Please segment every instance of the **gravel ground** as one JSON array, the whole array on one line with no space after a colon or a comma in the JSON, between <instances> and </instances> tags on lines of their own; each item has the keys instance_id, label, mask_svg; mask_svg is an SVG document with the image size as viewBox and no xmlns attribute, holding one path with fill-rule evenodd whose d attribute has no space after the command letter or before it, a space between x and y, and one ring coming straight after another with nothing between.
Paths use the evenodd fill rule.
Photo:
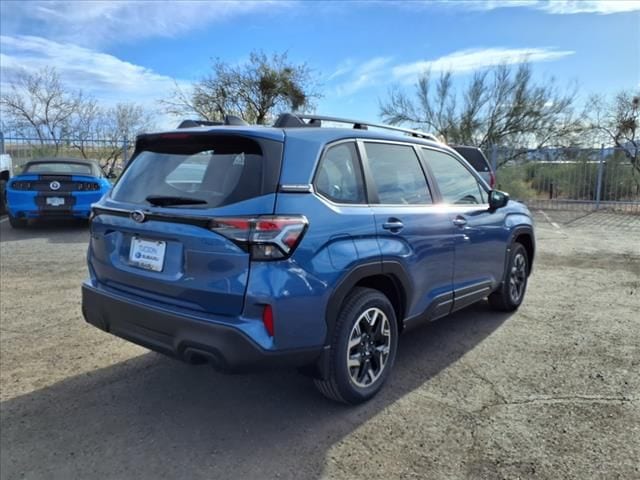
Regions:
<instances>
[{"instance_id":1,"label":"gravel ground","mask_svg":"<svg viewBox=\"0 0 640 480\"><path fill-rule=\"evenodd\" d=\"M118 339L85 324L79 310L79 285L85 275L86 228L78 226L41 226L13 232L6 221L0 222L0 465L2 479L251 478L356 478L360 479L543 478L640 478L640 216L550 212L538 215L538 257L524 305L515 315L495 314L483 303L404 335L392 378L380 395L367 404L354 408L334 404L318 396L309 380L292 372L226 377L207 368L187 366Z\"/></svg>"}]
</instances>

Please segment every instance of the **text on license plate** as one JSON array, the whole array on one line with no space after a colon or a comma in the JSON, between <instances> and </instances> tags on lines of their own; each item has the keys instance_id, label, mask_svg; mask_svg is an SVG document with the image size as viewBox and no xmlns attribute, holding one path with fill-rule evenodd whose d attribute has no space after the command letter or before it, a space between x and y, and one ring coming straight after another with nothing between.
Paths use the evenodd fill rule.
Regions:
<instances>
[{"instance_id":1,"label":"text on license plate","mask_svg":"<svg viewBox=\"0 0 640 480\"><path fill-rule=\"evenodd\" d=\"M64 197L47 197L46 200L46 204L55 207L60 206L65 204L65 200Z\"/></svg>"},{"instance_id":2,"label":"text on license plate","mask_svg":"<svg viewBox=\"0 0 640 480\"><path fill-rule=\"evenodd\" d=\"M163 270L166 246L166 242L163 241L147 240L136 237L132 238L129 259L131 263L138 267L159 272Z\"/></svg>"}]
</instances>

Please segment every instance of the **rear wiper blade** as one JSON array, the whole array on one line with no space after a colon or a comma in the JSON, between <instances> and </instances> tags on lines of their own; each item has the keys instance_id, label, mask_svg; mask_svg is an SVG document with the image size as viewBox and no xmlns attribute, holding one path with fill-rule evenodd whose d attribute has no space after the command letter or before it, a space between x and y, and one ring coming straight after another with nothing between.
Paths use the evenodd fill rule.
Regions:
<instances>
[{"instance_id":1,"label":"rear wiper blade","mask_svg":"<svg viewBox=\"0 0 640 480\"><path fill-rule=\"evenodd\" d=\"M156 206L168 206L187 205L206 204L207 202L201 199L189 197L175 196L166 196L152 195L146 197L146 201Z\"/></svg>"}]
</instances>

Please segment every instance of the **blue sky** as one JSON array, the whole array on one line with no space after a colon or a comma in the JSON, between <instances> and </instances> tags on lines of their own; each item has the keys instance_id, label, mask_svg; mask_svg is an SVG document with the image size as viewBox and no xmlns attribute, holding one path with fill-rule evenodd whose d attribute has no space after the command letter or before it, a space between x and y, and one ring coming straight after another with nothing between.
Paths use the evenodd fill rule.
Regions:
<instances>
[{"instance_id":1,"label":"blue sky","mask_svg":"<svg viewBox=\"0 0 640 480\"><path fill-rule=\"evenodd\" d=\"M521 0L506 1L308 2L232 2L216 1L147 2L123 1L99 2L1 1L0 86L3 90L18 69L35 70L47 65L56 67L67 84L112 105L119 101L135 101L157 109L157 100L170 95L175 81L184 88L208 72L213 56L232 63L244 61L252 50L261 49L267 53L286 51L293 62L306 62L311 68L324 96L318 103L317 113L377 120L379 99L384 99L391 85L411 89L419 74L428 68L435 72L451 68L458 83L465 83L473 71L503 62L516 63L528 57L538 78L555 77L560 85L578 84L581 94L611 93L624 88L637 88L640 84L640 1L553 1Z\"/></svg>"}]
</instances>

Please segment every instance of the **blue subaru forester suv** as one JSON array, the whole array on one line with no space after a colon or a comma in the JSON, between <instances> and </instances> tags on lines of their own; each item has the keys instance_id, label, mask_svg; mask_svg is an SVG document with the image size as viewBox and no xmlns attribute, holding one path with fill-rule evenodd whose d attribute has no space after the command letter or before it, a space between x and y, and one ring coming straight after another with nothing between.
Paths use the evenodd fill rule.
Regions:
<instances>
[{"instance_id":1,"label":"blue subaru forester suv","mask_svg":"<svg viewBox=\"0 0 640 480\"><path fill-rule=\"evenodd\" d=\"M367 400L379 391L393 367L400 332L416 323L437 319L485 298L498 310L513 311L522 303L534 256L535 244L532 217L525 206L490 188L458 153L425 133L327 117L283 114L273 127L249 126L233 120L222 126L202 126L139 136L134 155L111 192L93 207L88 257L89 277L83 286L83 315L94 326L145 347L194 363L208 362L225 371L245 371L277 366L298 367L313 378L320 391L332 399L353 404ZM327 120L352 124L353 128L327 128Z\"/></svg>"}]
</instances>

